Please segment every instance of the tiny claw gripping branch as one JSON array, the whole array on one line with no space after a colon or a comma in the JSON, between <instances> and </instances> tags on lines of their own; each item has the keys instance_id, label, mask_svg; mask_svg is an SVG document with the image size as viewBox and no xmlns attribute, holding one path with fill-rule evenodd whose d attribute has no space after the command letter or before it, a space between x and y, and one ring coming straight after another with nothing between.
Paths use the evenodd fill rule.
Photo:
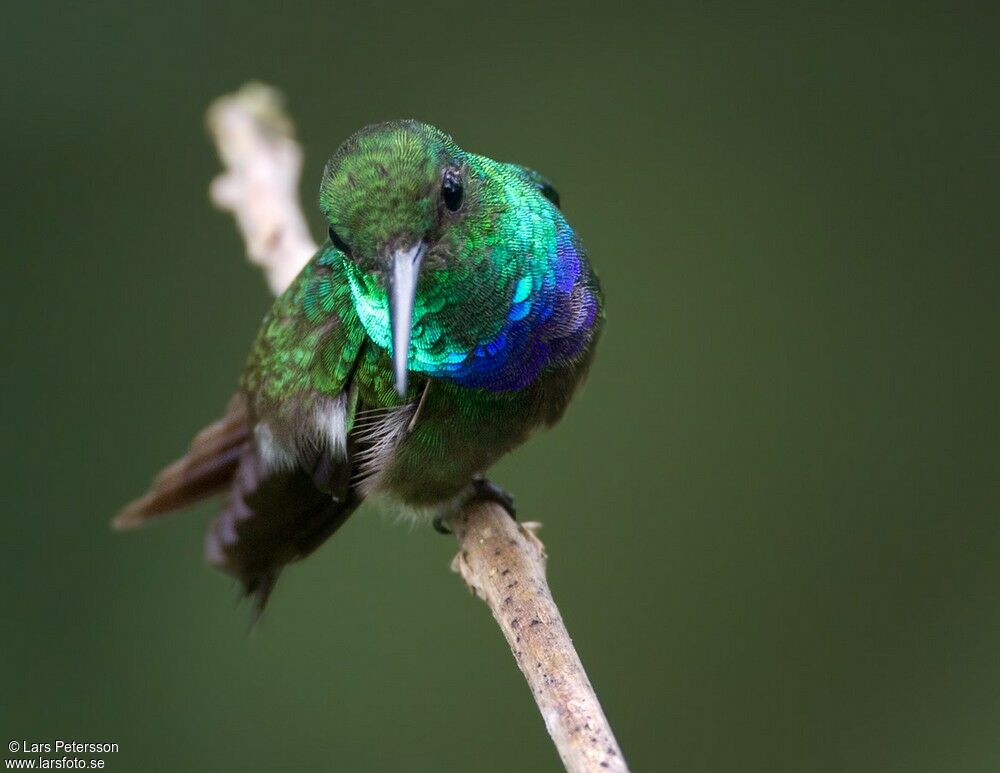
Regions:
<instances>
[{"instance_id":1,"label":"tiny claw gripping branch","mask_svg":"<svg viewBox=\"0 0 1000 773\"><path fill-rule=\"evenodd\" d=\"M626 763L549 590L545 574L545 552L534 532L537 524L515 522L498 502L474 499L449 521L460 548L452 565L473 592L487 604L507 640L537 704L567 772L627 772ZM220 97L209 109L208 125L226 170L212 183L211 196L215 205L232 212L247 245L249 259L264 270L273 293L282 293L316 249L305 222L297 192L302 156L279 92L262 84L249 84L236 93Z\"/></svg>"}]
</instances>

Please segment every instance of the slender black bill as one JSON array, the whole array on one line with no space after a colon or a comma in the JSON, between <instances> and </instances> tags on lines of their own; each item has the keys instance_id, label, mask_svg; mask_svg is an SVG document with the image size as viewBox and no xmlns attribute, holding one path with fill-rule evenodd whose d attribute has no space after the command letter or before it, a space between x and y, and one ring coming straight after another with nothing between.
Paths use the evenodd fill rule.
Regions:
<instances>
[{"instance_id":1,"label":"slender black bill","mask_svg":"<svg viewBox=\"0 0 1000 773\"><path fill-rule=\"evenodd\" d=\"M388 286L390 321L392 336L392 352L395 384L397 392L401 397L407 393L408 367L408 355L411 337L413 311L420 266L427 249L426 245L422 240L409 247L395 250L392 255Z\"/></svg>"}]
</instances>

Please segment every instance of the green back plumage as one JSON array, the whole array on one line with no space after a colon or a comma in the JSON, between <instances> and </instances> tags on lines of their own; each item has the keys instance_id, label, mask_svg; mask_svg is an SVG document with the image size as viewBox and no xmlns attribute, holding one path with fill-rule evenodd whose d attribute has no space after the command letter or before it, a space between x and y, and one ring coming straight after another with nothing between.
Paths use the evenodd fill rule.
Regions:
<instances>
[{"instance_id":1,"label":"green back plumage","mask_svg":"<svg viewBox=\"0 0 1000 773\"><path fill-rule=\"evenodd\" d=\"M229 487L229 497L205 540L209 561L239 579L261 610L284 566L320 546L369 493L385 492L411 507L446 509L471 491L470 482L540 426L558 421L588 368L603 321L601 292L580 242L562 214L553 185L532 170L466 152L440 130L409 120L365 128L342 146L326 166L319 201L330 227L329 239L269 311L256 338L237 394L225 418L197 435L188 455L163 471L148 494L125 509L118 523L128 526Z\"/></svg>"}]
</instances>

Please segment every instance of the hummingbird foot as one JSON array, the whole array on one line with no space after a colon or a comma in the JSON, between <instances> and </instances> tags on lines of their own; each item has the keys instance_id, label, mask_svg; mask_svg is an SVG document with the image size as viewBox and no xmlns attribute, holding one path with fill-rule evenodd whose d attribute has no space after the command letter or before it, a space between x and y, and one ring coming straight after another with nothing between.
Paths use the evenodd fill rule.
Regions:
<instances>
[{"instance_id":1,"label":"hummingbird foot","mask_svg":"<svg viewBox=\"0 0 1000 773\"><path fill-rule=\"evenodd\" d=\"M505 510L510 517L516 521L516 508L512 495L504 489L484 477L477 477L472 480L470 495L463 501L467 503L476 500L483 500L497 503ZM432 520L433 529L441 534L449 535L453 533L447 524L453 512L437 514Z\"/></svg>"},{"instance_id":2,"label":"hummingbird foot","mask_svg":"<svg viewBox=\"0 0 1000 773\"><path fill-rule=\"evenodd\" d=\"M517 520L515 503L511 494L501 487L484 477L477 477L473 479L472 486L473 491L470 501L477 499L494 502L502 506L512 519Z\"/></svg>"}]
</instances>

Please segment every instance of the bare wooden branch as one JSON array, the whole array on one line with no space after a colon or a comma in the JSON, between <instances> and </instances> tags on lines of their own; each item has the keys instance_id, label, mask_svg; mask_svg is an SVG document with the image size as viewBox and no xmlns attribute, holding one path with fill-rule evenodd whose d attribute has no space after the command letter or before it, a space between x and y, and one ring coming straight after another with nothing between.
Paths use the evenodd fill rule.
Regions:
<instances>
[{"instance_id":1,"label":"bare wooden branch","mask_svg":"<svg viewBox=\"0 0 1000 773\"><path fill-rule=\"evenodd\" d=\"M499 625L532 692L565 767L571 773L626 772L625 762L545 580L545 550L534 533L537 524L517 524L497 504L474 500L450 521L460 549L451 566L488 606ZM211 185L211 198L218 207L232 211L246 241L249 259L264 270L273 293L282 293L316 249L303 217L297 191L303 156L277 90L260 84L249 84L236 93L219 98L209 109L208 124L226 169Z\"/></svg>"},{"instance_id":2,"label":"bare wooden branch","mask_svg":"<svg viewBox=\"0 0 1000 773\"><path fill-rule=\"evenodd\" d=\"M219 208L233 213L240 231L246 243L248 259L263 269L273 294L280 294L292 281L316 250L317 246L310 234L299 202L298 189L302 165L302 151L294 136L294 127L284 110L283 99L279 91L259 83L249 83L238 92L218 98L207 111L207 123L226 171L213 180L210 189L211 200Z\"/></svg>"},{"instance_id":3,"label":"bare wooden branch","mask_svg":"<svg viewBox=\"0 0 1000 773\"><path fill-rule=\"evenodd\" d=\"M547 728L568 771L626 771L627 767L612 731L572 642L546 580L546 552L535 533L540 524L526 523L518 524L496 503L474 500L449 522L461 548L451 565L473 592L487 604L503 633L539 707Z\"/></svg>"}]
</instances>

